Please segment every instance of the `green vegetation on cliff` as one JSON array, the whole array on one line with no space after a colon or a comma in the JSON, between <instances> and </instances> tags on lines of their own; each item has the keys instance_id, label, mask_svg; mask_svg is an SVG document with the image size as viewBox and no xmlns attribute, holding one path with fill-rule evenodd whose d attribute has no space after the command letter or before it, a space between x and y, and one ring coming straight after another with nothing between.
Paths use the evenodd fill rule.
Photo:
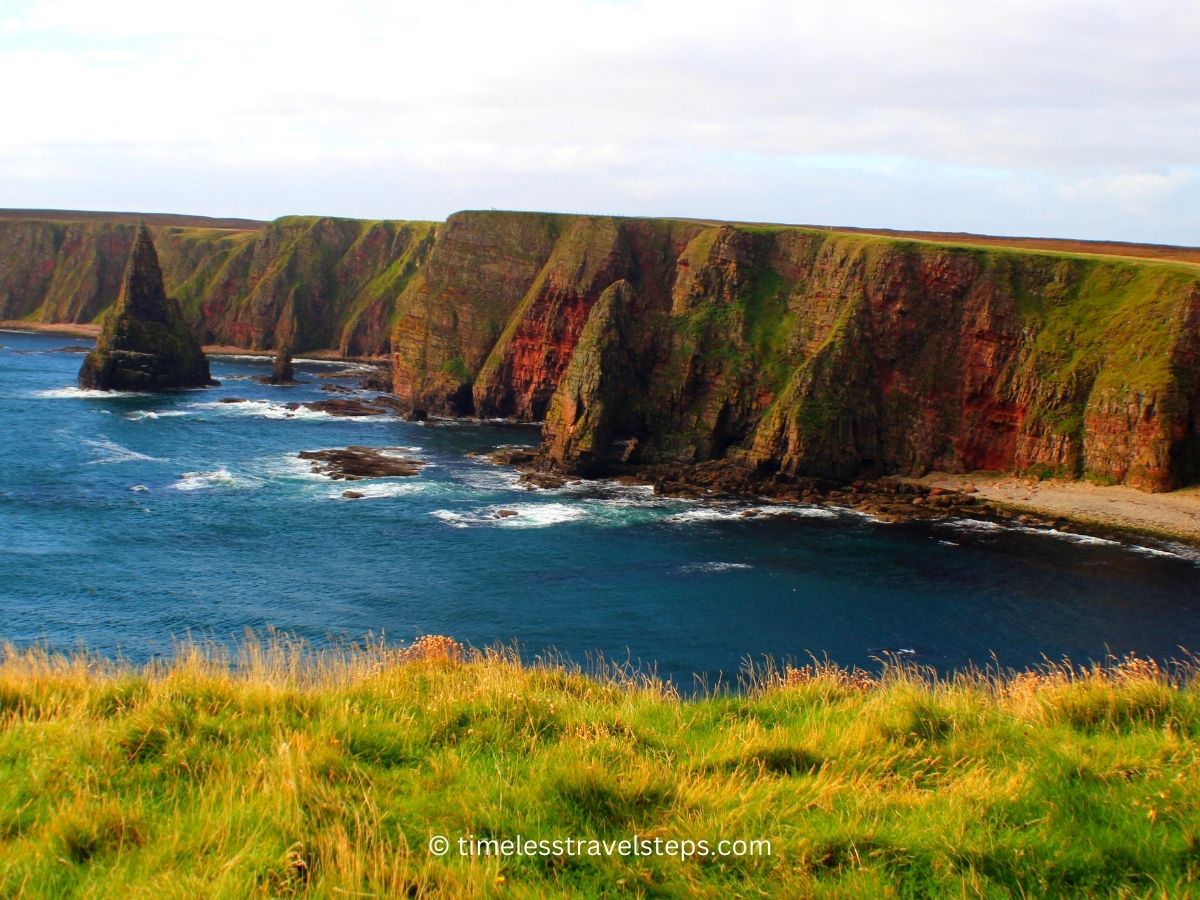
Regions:
<instances>
[{"instance_id":1,"label":"green vegetation on cliff","mask_svg":"<svg viewBox=\"0 0 1200 900\"><path fill-rule=\"evenodd\" d=\"M658 683L615 676L593 678L560 668L526 667L504 653L469 654L447 639L424 639L406 650L376 646L318 653L277 639L270 646L246 645L234 660L185 646L174 661L137 669L89 659L8 650L0 662L0 896L518 896L1186 896L1200 878L1200 691L1139 660L1081 673L1060 669L999 679L964 677L935 683L914 670L889 669L881 680L831 669L763 671L747 693L682 699ZM636 836L651 840L766 840L756 855L570 855L465 857L457 839L619 841ZM440 834L452 842L446 856L431 854L428 842Z\"/></svg>"}]
</instances>

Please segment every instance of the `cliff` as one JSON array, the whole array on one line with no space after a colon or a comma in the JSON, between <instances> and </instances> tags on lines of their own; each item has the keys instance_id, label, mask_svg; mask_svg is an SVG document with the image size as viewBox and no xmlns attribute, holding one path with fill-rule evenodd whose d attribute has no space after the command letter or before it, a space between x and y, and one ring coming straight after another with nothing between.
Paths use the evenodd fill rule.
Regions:
<instances>
[{"instance_id":1,"label":"cliff","mask_svg":"<svg viewBox=\"0 0 1200 900\"><path fill-rule=\"evenodd\" d=\"M139 226L123 275L117 300L108 313L94 349L87 354L79 372L79 383L82 388L106 390L162 390L209 386L212 382L208 364L200 345L184 318L175 300L167 296L154 246L148 230Z\"/></svg>"},{"instance_id":2,"label":"cliff","mask_svg":"<svg viewBox=\"0 0 1200 900\"><path fill-rule=\"evenodd\" d=\"M297 352L326 349L353 356L382 356L387 353L395 299L431 247L436 228L433 223L289 217L255 227L151 225L168 293L179 300L186 319L205 342L255 349L273 349L289 342ZM136 226L123 219L100 221L78 214L58 213L56 218L0 219L0 319L64 323L93 323L116 300L124 262L134 241Z\"/></svg>"},{"instance_id":3,"label":"cliff","mask_svg":"<svg viewBox=\"0 0 1200 900\"><path fill-rule=\"evenodd\" d=\"M179 299L190 326L206 341L256 349L333 350L346 355L391 355L395 393L414 410L450 415L503 416L545 422L543 464L568 471L597 472L625 465L686 465L719 459L754 478L781 479L992 469L1081 477L1162 491L1200 478L1200 270L1195 249L947 235L934 239L804 227L501 212L462 212L440 223L289 217L254 228L164 222L153 229L168 291ZM58 213L53 220L0 217L0 318L60 322L93 322L113 301L135 229L124 221L77 221Z\"/></svg>"},{"instance_id":4,"label":"cliff","mask_svg":"<svg viewBox=\"0 0 1200 900\"><path fill-rule=\"evenodd\" d=\"M410 405L430 412L544 419L544 461L561 469L594 473L617 464L688 464L721 458L761 478L846 477L865 474L1006 469L1119 482L1154 491L1195 481L1200 460L1196 437L1200 415L1200 269L1188 263L941 243L794 227L478 212L450 217L425 267L401 295L393 342L395 390Z\"/></svg>"}]
</instances>

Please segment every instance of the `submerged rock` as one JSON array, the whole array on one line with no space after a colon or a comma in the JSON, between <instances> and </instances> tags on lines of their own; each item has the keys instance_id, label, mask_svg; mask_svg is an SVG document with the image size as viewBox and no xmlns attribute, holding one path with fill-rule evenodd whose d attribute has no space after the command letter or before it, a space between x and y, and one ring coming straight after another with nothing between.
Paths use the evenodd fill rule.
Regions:
<instances>
[{"instance_id":1,"label":"submerged rock","mask_svg":"<svg viewBox=\"0 0 1200 900\"><path fill-rule=\"evenodd\" d=\"M312 461L312 472L338 480L357 480L376 477L404 477L417 475L425 463L418 460L390 455L398 448L373 448L362 446L349 447L315 451L303 451L297 454L299 458Z\"/></svg>"},{"instance_id":2,"label":"submerged rock","mask_svg":"<svg viewBox=\"0 0 1200 900\"><path fill-rule=\"evenodd\" d=\"M150 391L210 386L215 384L210 375L208 362L198 341L188 325L177 302L166 295L157 256L148 230L143 224L139 229L127 262L118 298L106 317L95 347L85 358L77 379L84 389Z\"/></svg>"}]
</instances>

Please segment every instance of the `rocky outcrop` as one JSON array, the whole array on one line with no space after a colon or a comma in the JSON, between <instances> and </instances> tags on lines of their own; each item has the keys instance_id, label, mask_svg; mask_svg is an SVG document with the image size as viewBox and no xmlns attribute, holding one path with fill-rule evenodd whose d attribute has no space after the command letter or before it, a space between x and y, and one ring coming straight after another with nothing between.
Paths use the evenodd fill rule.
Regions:
<instances>
[{"instance_id":1,"label":"rocky outcrop","mask_svg":"<svg viewBox=\"0 0 1200 900\"><path fill-rule=\"evenodd\" d=\"M410 477L418 474L423 465L422 461L396 455L401 448L373 448L362 446L350 446L343 448L315 451L302 451L297 455L301 459L311 461L312 472L337 480L359 480L369 478L394 477Z\"/></svg>"},{"instance_id":2,"label":"rocky outcrop","mask_svg":"<svg viewBox=\"0 0 1200 900\"><path fill-rule=\"evenodd\" d=\"M199 343L184 319L176 301L167 296L153 243L148 230L144 226L139 228L129 255L117 300L106 317L95 348L87 354L79 373L79 383L82 388L103 390L152 391L207 386L214 383L210 377L208 363Z\"/></svg>"}]
</instances>

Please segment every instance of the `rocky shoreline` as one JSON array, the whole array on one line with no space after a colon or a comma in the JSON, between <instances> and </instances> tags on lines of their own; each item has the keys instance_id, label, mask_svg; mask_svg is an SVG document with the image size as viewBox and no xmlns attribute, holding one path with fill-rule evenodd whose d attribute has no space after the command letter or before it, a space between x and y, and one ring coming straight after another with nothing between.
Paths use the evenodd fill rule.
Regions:
<instances>
[{"instance_id":1,"label":"rocky shoreline","mask_svg":"<svg viewBox=\"0 0 1200 900\"><path fill-rule=\"evenodd\" d=\"M754 473L723 460L691 465L612 465L587 478L549 468L535 449L524 447L500 447L490 453L478 454L494 464L514 468L519 474L519 483L532 490L557 488L586 481L612 479L625 484L651 486L656 496L719 501L746 501L746 519L762 514L756 507L799 504L851 510L882 522L935 521L964 518L1108 538L1142 536L1200 545L1200 534L1185 528L1158 527L1151 521L1139 522L1124 518L1074 514L1065 508L1012 503L997 499L990 490L989 473L979 473L978 480L970 476L930 476L926 479L891 476L840 483L818 479L779 480ZM1104 492L1104 487L1088 486L1092 491ZM1136 492L1143 498L1164 497ZM1196 501L1200 512L1200 491Z\"/></svg>"}]
</instances>

